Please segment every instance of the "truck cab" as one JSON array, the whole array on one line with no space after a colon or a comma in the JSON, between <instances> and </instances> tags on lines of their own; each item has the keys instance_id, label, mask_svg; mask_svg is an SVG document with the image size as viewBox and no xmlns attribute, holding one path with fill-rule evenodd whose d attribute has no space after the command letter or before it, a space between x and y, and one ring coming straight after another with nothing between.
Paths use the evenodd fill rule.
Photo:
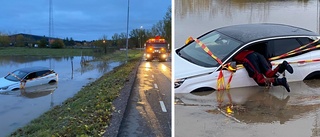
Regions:
<instances>
[{"instance_id":1,"label":"truck cab","mask_svg":"<svg viewBox=\"0 0 320 137\"><path fill-rule=\"evenodd\" d=\"M147 61L151 61L155 59L158 59L160 61L166 61L168 57L168 49L169 45L166 41L166 40L157 36L156 38L152 38L148 39L144 45L145 47L145 58Z\"/></svg>"}]
</instances>

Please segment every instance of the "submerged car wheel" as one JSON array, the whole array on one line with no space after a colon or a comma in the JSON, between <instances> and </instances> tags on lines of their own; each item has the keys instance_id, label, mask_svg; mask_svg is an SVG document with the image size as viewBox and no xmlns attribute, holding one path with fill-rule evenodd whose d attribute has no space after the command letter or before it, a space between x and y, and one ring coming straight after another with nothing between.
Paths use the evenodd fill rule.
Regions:
<instances>
[{"instance_id":1,"label":"submerged car wheel","mask_svg":"<svg viewBox=\"0 0 320 137\"><path fill-rule=\"evenodd\" d=\"M52 80L47 83L51 85L56 84L57 81L53 80Z\"/></svg>"},{"instance_id":2,"label":"submerged car wheel","mask_svg":"<svg viewBox=\"0 0 320 137\"><path fill-rule=\"evenodd\" d=\"M16 88L12 89L12 91L16 91L20 89L19 88Z\"/></svg>"},{"instance_id":3,"label":"submerged car wheel","mask_svg":"<svg viewBox=\"0 0 320 137\"><path fill-rule=\"evenodd\" d=\"M313 72L308 75L303 79L305 80L318 79L320 79L320 71L317 71Z\"/></svg>"}]
</instances>

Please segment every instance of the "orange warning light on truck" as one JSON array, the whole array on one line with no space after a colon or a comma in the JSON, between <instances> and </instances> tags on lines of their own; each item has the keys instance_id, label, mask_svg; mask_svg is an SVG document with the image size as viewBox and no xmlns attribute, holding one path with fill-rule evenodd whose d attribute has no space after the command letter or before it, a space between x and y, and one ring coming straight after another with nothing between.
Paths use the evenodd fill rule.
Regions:
<instances>
[{"instance_id":1,"label":"orange warning light on truck","mask_svg":"<svg viewBox=\"0 0 320 137\"><path fill-rule=\"evenodd\" d=\"M169 45L165 39L159 37L161 36L156 36L158 37L148 39L144 45L145 49L145 58L147 61L151 61L155 59L158 59L160 61L166 61L168 58Z\"/></svg>"}]
</instances>

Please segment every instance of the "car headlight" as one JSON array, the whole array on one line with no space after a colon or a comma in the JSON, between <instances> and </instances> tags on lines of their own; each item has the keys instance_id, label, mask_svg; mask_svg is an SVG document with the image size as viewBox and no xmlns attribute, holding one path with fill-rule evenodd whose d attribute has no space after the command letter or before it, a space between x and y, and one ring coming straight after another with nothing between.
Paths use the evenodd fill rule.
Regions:
<instances>
[{"instance_id":1,"label":"car headlight","mask_svg":"<svg viewBox=\"0 0 320 137\"><path fill-rule=\"evenodd\" d=\"M0 90L7 90L9 86L5 86L7 87L1 87Z\"/></svg>"},{"instance_id":2,"label":"car headlight","mask_svg":"<svg viewBox=\"0 0 320 137\"><path fill-rule=\"evenodd\" d=\"M176 79L174 83L174 88L177 88L181 86L185 80L186 79Z\"/></svg>"},{"instance_id":3,"label":"car headlight","mask_svg":"<svg viewBox=\"0 0 320 137\"><path fill-rule=\"evenodd\" d=\"M163 53L162 58L166 58L167 56L168 55L164 54Z\"/></svg>"}]
</instances>

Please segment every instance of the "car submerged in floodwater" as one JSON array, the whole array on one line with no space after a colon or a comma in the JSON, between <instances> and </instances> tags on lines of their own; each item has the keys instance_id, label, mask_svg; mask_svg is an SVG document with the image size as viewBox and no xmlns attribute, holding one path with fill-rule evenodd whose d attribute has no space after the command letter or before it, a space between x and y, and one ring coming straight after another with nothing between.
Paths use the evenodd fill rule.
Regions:
<instances>
[{"instance_id":1,"label":"car submerged in floodwater","mask_svg":"<svg viewBox=\"0 0 320 137\"><path fill-rule=\"evenodd\" d=\"M20 89L21 88L31 87L45 84L57 82L58 80L58 74L51 69L46 67L30 67L28 68L23 68L16 70L4 77L0 78L0 93L5 92L16 90Z\"/></svg>"},{"instance_id":2,"label":"car submerged in floodwater","mask_svg":"<svg viewBox=\"0 0 320 137\"><path fill-rule=\"evenodd\" d=\"M229 68L227 64L234 64L234 56L244 50L253 50L262 54L265 58L270 60L274 68L277 64L281 63L285 60L290 63L294 70L294 74L286 74L285 76L288 82L299 81L316 78L320 76L320 49L319 35L309 30L293 26L278 24L262 23L264 24L248 24L229 26L216 29L204 34L196 39L188 39L183 47L176 49L174 53L175 93L187 93L195 91L212 90L217 90L217 86L219 83L217 81L221 68L224 79L224 83L226 84L231 75L230 88L253 86L257 85L255 81L249 77L247 72L243 67L238 67L235 73L225 68ZM204 50L201 45L202 43L211 51L214 56L221 60L221 64ZM241 66L241 64L236 65Z\"/></svg>"}]
</instances>

